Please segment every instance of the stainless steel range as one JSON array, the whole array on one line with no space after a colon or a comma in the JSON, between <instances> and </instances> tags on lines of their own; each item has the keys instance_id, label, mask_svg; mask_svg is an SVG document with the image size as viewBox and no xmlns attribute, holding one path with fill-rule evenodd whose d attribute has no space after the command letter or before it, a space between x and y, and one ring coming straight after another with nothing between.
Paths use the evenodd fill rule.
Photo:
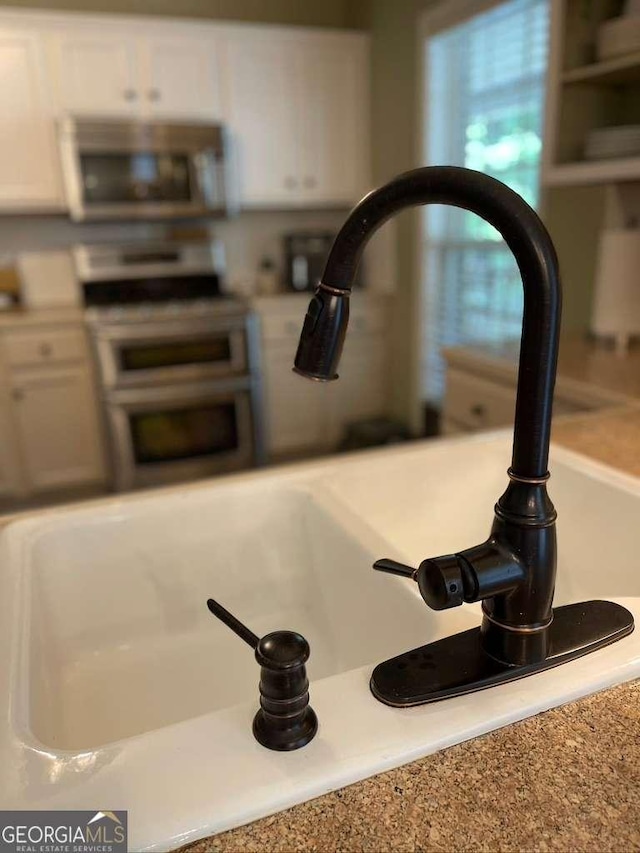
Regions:
<instances>
[{"instance_id":1,"label":"stainless steel range","mask_svg":"<svg viewBox=\"0 0 640 853\"><path fill-rule=\"evenodd\" d=\"M224 294L224 261L218 244L189 243L161 245L81 246L74 250L76 270L83 291L112 462L114 489L119 490L179 481L254 466L263 462L261 395L256 319L243 302Z\"/></svg>"}]
</instances>

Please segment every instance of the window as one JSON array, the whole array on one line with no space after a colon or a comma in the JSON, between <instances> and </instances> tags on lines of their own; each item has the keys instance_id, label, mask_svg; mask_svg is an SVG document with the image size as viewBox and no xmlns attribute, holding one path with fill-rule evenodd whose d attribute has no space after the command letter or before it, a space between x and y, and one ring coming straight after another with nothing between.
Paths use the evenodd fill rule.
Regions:
<instances>
[{"instance_id":1,"label":"window","mask_svg":"<svg viewBox=\"0 0 640 853\"><path fill-rule=\"evenodd\" d=\"M511 0L427 39L425 46L426 95L428 99L425 130L426 158L429 164L463 165L490 174L509 185L535 207L538 202L539 168L542 140L545 77L548 45L548 0ZM449 206L431 205L424 208L423 263L422 390L424 399L436 403L442 398L444 382L442 347L512 339L520 335L522 312L522 287L516 264L499 234L478 216Z\"/></svg>"}]
</instances>

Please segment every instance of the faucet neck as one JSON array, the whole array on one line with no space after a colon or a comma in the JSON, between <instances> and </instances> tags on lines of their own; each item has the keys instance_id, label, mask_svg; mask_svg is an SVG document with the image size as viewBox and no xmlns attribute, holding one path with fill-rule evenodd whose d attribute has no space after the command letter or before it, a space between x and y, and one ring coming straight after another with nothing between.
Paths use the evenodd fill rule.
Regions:
<instances>
[{"instance_id":1,"label":"faucet neck","mask_svg":"<svg viewBox=\"0 0 640 853\"><path fill-rule=\"evenodd\" d=\"M322 283L335 291L349 293L358 263L366 244L375 231L394 214L407 207L435 203L447 204L468 210L483 218L498 230L513 253L521 275L524 291L524 307L511 470L516 477L538 479L547 473L552 403L556 369L561 308L561 292L556 254L547 230L533 209L518 195L500 182L482 173L458 167L424 167L407 172L367 195L352 211L337 236L327 260Z\"/></svg>"}]
</instances>

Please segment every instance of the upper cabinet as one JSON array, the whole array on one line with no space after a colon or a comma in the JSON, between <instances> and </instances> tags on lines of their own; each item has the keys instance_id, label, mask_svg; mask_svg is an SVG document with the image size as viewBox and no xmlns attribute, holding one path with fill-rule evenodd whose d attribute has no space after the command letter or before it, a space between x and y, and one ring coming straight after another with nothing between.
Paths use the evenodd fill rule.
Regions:
<instances>
[{"instance_id":1,"label":"upper cabinet","mask_svg":"<svg viewBox=\"0 0 640 853\"><path fill-rule=\"evenodd\" d=\"M250 208L350 206L370 188L369 141L369 36L351 31L162 20L13 10L0 14L0 66L3 84L0 93L0 210L64 210L55 120L69 114L128 120L223 122L228 132L240 204Z\"/></svg>"},{"instance_id":2,"label":"upper cabinet","mask_svg":"<svg viewBox=\"0 0 640 853\"><path fill-rule=\"evenodd\" d=\"M299 130L300 174L302 193L305 200L321 202L343 201L350 205L358 200L370 189L369 148L369 70L368 41L363 35L345 34L332 37L319 37L309 36L299 55L299 72L301 123Z\"/></svg>"},{"instance_id":3,"label":"upper cabinet","mask_svg":"<svg viewBox=\"0 0 640 853\"><path fill-rule=\"evenodd\" d=\"M141 80L140 95L147 111L155 117L221 119L220 50L219 39L211 33L203 38L193 36L173 37L155 37L146 39L141 46Z\"/></svg>"},{"instance_id":4,"label":"upper cabinet","mask_svg":"<svg viewBox=\"0 0 640 853\"><path fill-rule=\"evenodd\" d=\"M19 210L62 208L62 202L53 121L47 89L42 38L37 31L0 26L0 64L2 84L0 90L0 208Z\"/></svg>"},{"instance_id":5,"label":"upper cabinet","mask_svg":"<svg viewBox=\"0 0 640 853\"><path fill-rule=\"evenodd\" d=\"M314 33L307 30L282 30L256 27L233 30L227 40L227 118L236 148L241 200L245 206L278 206L352 204L369 188L368 87L368 41L365 35L350 33Z\"/></svg>"},{"instance_id":6,"label":"upper cabinet","mask_svg":"<svg viewBox=\"0 0 640 853\"><path fill-rule=\"evenodd\" d=\"M221 119L220 74L216 39L214 35L204 37L183 33L144 37L128 36L124 33L104 33L94 28L79 27L52 35L52 57L58 105L65 112L106 116L217 120ZM171 32L180 31L177 24Z\"/></svg>"},{"instance_id":7,"label":"upper cabinet","mask_svg":"<svg viewBox=\"0 0 640 853\"><path fill-rule=\"evenodd\" d=\"M58 104L61 109L73 113L90 113L106 115L133 115L139 108L139 92L137 66L137 44L135 40L116 35L101 34L99 30L81 30L77 31L71 30L52 36L53 78L55 83Z\"/></svg>"},{"instance_id":8,"label":"upper cabinet","mask_svg":"<svg viewBox=\"0 0 640 853\"><path fill-rule=\"evenodd\" d=\"M231 36L227 46L228 70L228 119L235 150L242 202L246 204L288 204L299 190L299 124L298 103L294 45L286 36L269 38L256 31L242 31Z\"/></svg>"}]
</instances>

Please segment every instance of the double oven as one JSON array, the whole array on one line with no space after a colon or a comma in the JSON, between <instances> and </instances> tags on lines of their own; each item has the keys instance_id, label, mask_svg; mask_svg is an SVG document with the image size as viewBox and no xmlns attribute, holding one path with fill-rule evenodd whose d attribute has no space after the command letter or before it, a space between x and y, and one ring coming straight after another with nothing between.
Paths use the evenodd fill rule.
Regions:
<instances>
[{"instance_id":1,"label":"double oven","mask_svg":"<svg viewBox=\"0 0 640 853\"><path fill-rule=\"evenodd\" d=\"M216 244L164 244L156 246L82 246L75 249L76 270L82 285L112 463L113 485L117 491L180 481L254 466L264 461L261 431L261 390L256 319L243 302L224 294L223 262Z\"/></svg>"}]
</instances>

